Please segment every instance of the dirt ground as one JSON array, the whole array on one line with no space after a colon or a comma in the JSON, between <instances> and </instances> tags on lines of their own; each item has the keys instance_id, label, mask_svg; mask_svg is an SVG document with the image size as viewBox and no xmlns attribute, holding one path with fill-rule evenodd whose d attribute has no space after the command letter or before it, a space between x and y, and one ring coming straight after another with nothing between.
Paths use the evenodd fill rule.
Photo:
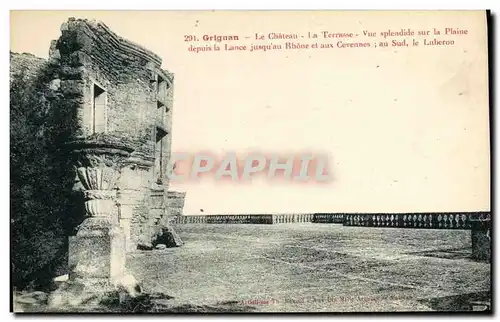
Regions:
<instances>
[{"instance_id":1,"label":"dirt ground","mask_svg":"<svg viewBox=\"0 0 500 322\"><path fill-rule=\"evenodd\" d=\"M173 297L166 304L170 307L197 307L226 308L222 311L253 312L277 312L428 311L439 310L450 311L471 310L474 304L488 302L490 294L490 264L477 262L470 259L470 231L450 230L345 227L340 224L299 224L261 225L221 225L197 224L179 225L176 229L185 243L183 247L161 250L143 251L132 254L128 260L130 269L147 292L160 292Z\"/></svg>"}]
</instances>

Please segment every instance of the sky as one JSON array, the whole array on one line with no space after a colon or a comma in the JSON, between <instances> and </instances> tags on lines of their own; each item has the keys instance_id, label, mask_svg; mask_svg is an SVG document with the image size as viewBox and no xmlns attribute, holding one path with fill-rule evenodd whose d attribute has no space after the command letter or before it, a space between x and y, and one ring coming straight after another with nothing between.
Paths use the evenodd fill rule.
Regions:
<instances>
[{"instance_id":1,"label":"sky","mask_svg":"<svg viewBox=\"0 0 500 322\"><path fill-rule=\"evenodd\" d=\"M206 152L220 159L232 152L243 157L251 152L283 156L307 154L326 156L332 181L300 183L255 176L252 181L236 182L215 180L212 175L185 182L172 183L171 190L187 191L184 214L211 214L240 213L385 212L481 211L490 209L489 188L489 167L487 61L485 18L482 12L263 12L236 12L98 11L78 12L54 11L11 12L11 51L32 53L47 58L51 40L59 37L61 24L70 17L101 20L119 35L140 44L163 58L163 68L175 73L172 139L172 152ZM256 34L278 33L306 35L310 33L354 33L411 30L443 30L450 27L469 30L466 36L447 36L439 39L454 40L453 46L437 46L303 50L190 52L186 36L237 35L239 45L263 43L254 39ZM319 42L336 44L337 40L323 39ZM270 39L267 44L285 42ZM198 41L199 47L212 42ZM361 35L360 41L373 41Z\"/></svg>"}]
</instances>

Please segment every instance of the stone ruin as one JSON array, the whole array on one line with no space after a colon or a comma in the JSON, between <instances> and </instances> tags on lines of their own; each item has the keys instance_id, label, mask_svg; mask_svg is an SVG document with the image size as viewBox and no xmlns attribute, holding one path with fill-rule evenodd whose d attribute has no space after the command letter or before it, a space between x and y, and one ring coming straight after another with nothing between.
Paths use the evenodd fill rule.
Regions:
<instances>
[{"instance_id":1,"label":"stone ruin","mask_svg":"<svg viewBox=\"0 0 500 322\"><path fill-rule=\"evenodd\" d=\"M75 217L82 215L74 235L69 237L69 280L83 283L90 292L108 289L119 282L126 273L126 253L139 248L150 249L157 244L165 244L169 247L181 246L182 242L172 229L168 204L175 204L172 208L175 213L182 212L183 201L179 204L177 199L185 197L182 193L168 193L169 181L166 173L171 151L171 135L174 77L172 73L161 68L162 59L152 52L117 35L101 22L71 18L62 25L60 38L51 42L46 76L47 90L44 95L63 130L59 133L61 151L74 167L74 201L80 204L83 214L67 214ZM39 60L22 55L11 54L11 64L31 62L38 67L43 64Z\"/></svg>"}]
</instances>

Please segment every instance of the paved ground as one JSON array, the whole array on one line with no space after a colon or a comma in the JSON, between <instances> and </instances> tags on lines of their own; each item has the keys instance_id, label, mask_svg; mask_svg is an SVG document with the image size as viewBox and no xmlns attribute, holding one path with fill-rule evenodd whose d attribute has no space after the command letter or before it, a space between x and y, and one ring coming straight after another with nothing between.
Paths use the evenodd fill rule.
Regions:
<instances>
[{"instance_id":1,"label":"paved ground","mask_svg":"<svg viewBox=\"0 0 500 322\"><path fill-rule=\"evenodd\" d=\"M132 271L147 291L165 293L174 297L168 304L179 305L231 306L231 310L262 312L311 312L460 310L469 306L470 301L486 297L490 289L490 264L473 262L470 258L470 231L346 227L334 224L307 224L256 225L219 225L201 224L181 225L176 228L186 244L180 248L140 252L133 255L128 261Z\"/></svg>"}]
</instances>

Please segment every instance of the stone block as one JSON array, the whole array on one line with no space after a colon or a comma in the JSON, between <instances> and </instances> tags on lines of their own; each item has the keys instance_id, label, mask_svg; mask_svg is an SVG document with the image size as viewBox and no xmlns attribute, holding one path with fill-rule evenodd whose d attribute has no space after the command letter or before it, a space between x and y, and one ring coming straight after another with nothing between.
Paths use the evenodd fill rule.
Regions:
<instances>
[{"instance_id":1,"label":"stone block","mask_svg":"<svg viewBox=\"0 0 500 322\"><path fill-rule=\"evenodd\" d=\"M90 56L85 53L81 51L77 51L70 54L70 64L77 67L80 66L84 66L91 65L91 60Z\"/></svg>"},{"instance_id":2,"label":"stone block","mask_svg":"<svg viewBox=\"0 0 500 322\"><path fill-rule=\"evenodd\" d=\"M472 257L476 260L481 261L485 261L489 262L491 259L491 244L490 231L485 225L479 224L474 224L471 231L472 249Z\"/></svg>"},{"instance_id":3,"label":"stone block","mask_svg":"<svg viewBox=\"0 0 500 322\"><path fill-rule=\"evenodd\" d=\"M69 238L69 266L71 279L112 281L111 280L123 274L125 263L125 238L119 227L112 225L108 218L88 218L81 224L77 235Z\"/></svg>"},{"instance_id":4,"label":"stone block","mask_svg":"<svg viewBox=\"0 0 500 322\"><path fill-rule=\"evenodd\" d=\"M171 226L165 226L158 229L156 234L153 238L153 245L157 245L162 244L166 245L166 247L179 247L183 245L183 242L179 236Z\"/></svg>"},{"instance_id":5,"label":"stone block","mask_svg":"<svg viewBox=\"0 0 500 322\"><path fill-rule=\"evenodd\" d=\"M60 89L63 95L72 97L75 96L83 96L84 82L79 80L65 80L60 82Z\"/></svg>"}]
</instances>

